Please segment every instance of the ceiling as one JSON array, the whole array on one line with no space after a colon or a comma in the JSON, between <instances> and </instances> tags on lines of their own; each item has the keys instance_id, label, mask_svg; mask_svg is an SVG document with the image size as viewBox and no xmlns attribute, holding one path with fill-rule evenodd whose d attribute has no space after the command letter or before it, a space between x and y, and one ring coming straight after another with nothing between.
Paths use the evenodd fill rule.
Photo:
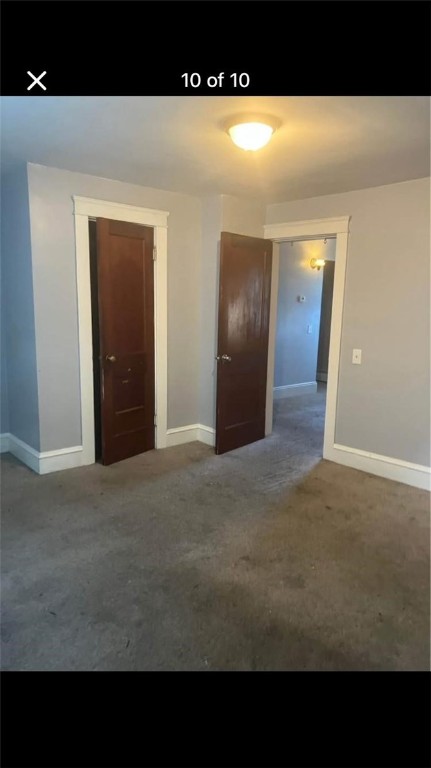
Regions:
<instances>
[{"instance_id":1,"label":"ceiling","mask_svg":"<svg viewBox=\"0 0 431 768\"><path fill-rule=\"evenodd\" d=\"M23 160L152 187L198 195L225 194L261 198L268 203L347 191L428 176L430 172L430 99L426 97L159 97L24 97L1 98L2 168L7 172ZM259 111L276 116L283 123L268 146L255 153L244 152L233 144L222 127L226 118L244 112Z\"/></svg>"}]
</instances>

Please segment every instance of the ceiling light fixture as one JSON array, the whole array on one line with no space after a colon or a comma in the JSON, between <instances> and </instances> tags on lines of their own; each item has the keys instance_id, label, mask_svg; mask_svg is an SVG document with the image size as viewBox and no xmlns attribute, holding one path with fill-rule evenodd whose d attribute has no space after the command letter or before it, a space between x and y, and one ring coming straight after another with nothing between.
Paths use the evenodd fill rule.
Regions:
<instances>
[{"instance_id":1,"label":"ceiling light fixture","mask_svg":"<svg viewBox=\"0 0 431 768\"><path fill-rule=\"evenodd\" d=\"M227 131L235 145L247 151L255 151L265 146L280 123L277 119L268 116L260 115L252 115L250 116L238 116L230 120L226 127Z\"/></svg>"}]
</instances>

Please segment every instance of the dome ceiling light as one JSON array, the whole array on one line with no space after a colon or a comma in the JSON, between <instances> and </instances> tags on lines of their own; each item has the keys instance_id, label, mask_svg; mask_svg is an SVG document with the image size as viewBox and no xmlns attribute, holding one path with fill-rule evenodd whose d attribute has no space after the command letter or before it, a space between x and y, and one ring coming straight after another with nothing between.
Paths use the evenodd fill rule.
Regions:
<instances>
[{"instance_id":1,"label":"dome ceiling light","mask_svg":"<svg viewBox=\"0 0 431 768\"><path fill-rule=\"evenodd\" d=\"M235 145L247 151L255 151L261 148L267 144L275 130L279 127L280 123L277 119L264 115L253 115L249 116L238 116L230 120L227 124L226 129L232 140Z\"/></svg>"}]
</instances>

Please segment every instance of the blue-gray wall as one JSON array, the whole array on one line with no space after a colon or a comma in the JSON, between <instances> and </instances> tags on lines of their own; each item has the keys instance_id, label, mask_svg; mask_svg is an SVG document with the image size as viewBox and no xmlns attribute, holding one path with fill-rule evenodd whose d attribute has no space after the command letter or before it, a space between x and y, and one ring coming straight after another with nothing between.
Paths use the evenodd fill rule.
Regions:
<instances>
[{"instance_id":1,"label":"blue-gray wall","mask_svg":"<svg viewBox=\"0 0 431 768\"><path fill-rule=\"evenodd\" d=\"M2 373L1 381L2 419L2 433L7 431L37 450L40 448L39 433L38 398L32 270L27 172L26 166L20 166L12 173L1 178L1 235L2 281Z\"/></svg>"},{"instance_id":2,"label":"blue-gray wall","mask_svg":"<svg viewBox=\"0 0 431 768\"><path fill-rule=\"evenodd\" d=\"M274 387L278 387L312 382L316 382L316 376L322 291L323 270L311 269L310 264L311 258L335 259L335 240L328 240L325 245L323 239L290 243L280 244L279 277L279 285L277 311ZM306 297L304 302L297 301L300 295ZM311 333L306 331L311 325Z\"/></svg>"}]
</instances>

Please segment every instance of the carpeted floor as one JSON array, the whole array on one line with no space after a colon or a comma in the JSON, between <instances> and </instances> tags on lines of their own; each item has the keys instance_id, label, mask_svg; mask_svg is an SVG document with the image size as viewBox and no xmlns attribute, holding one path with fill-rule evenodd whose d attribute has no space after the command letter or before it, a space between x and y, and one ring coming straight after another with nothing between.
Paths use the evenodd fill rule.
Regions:
<instances>
[{"instance_id":1,"label":"carpeted floor","mask_svg":"<svg viewBox=\"0 0 431 768\"><path fill-rule=\"evenodd\" d=\"M196 443L146 454L106 468L98 465L38 477L8 454L2 456L2 560L3 576L2 663L5 670L429 670L429 495L425 492L321 460L325 393L277 402L274 434L265 440L217 458L209 447Z\"/></svg>"}]
</instances>

